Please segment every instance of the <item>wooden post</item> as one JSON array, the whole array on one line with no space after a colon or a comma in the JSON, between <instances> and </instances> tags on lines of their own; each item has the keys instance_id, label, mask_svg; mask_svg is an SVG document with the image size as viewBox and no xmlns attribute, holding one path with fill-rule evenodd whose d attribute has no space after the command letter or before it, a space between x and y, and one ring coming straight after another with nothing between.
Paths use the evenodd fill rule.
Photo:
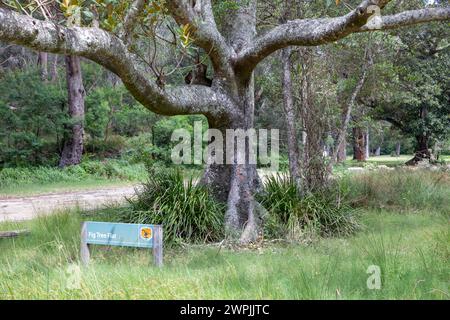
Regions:
<instances>
[{"instance_id":1,"label":"wooden post","mask_svg":"<svg viewBox=\"0 0 450 320\"><path fill-rule=\"evenodd\" d=\"M157 267L162 267L163 263L163 230L161 225L155 225L153 228L153 233L154 231L153 238L153 256L154 262Z\"/></svg>"},{"instance_id":2,"label":"wooden post","mask_svg":"<svg viewBox=\"0 0 450 320\"><path fill-rule=\"evenodd\" d=\"M82 265L86 266L89 264L90 258L89 244L87 244L87 227L86 222L82 222L81 233L81 242L80 251L81 261Z\"/></svg>"}]
</instances>

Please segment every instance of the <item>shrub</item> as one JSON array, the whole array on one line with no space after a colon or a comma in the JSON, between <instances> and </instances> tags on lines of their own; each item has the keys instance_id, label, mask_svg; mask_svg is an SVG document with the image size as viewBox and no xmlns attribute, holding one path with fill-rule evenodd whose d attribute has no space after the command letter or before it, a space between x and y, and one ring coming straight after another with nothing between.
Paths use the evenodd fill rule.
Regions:
<instances>
[{"instance_id":1,"label":"shrub","mask_svg":"<svg viewBox=\"0 0 450 320\"><path fill-rule=\"evenodd\" d=\"M108 158L116 158L120 156L122 152L125 147L125 138L117 135L111 135L107 140L101 139L92 139L88 140L85 146L85 151L92 154L95 154L96 157L101 159Z\"/></svg>"},{"instance_id":2,"label":"shrub","mask_svg":"<svg viewBox=\"0 0 450 320\"><path fill-rule=\"evenodd\" d=\"M299 240L307 235L312 236L346 236L351 234L358 229L358 225L355 219L355 210L348 204L342 201L342 195L338 184L334 184L324 191L301 196L296 184L291 181L287 175L280 175L270 177L266 180L263 193L259 197L261 204L267 209L268 214L265 220L264 232L266 237L273 238L287 238L293 240Z\"/></svg>"},{"instance_id":3,"label":"shrub","mask_svg":"<svg viewBox=\"0 0 450 320\"><path fill-rule=\"evenodd\" d=\"M180 241L193 242L200 242L215 241L223 238L223 229L224 207L210 196L204 187L195 185L192 178L185 181L182 174L179 170L171 169L160 170L156 169L149 169L149 180L143 185L143 189L137 193L135 198L129 199L131 209L123 218L123 222L138 223L163 224L164 228L164 236L166 241L173 244Z\"/></svg>"},{"instance_id":4,"label":"shrub","mask_svg":"<svg viewBox=\"0 0 450 320\"><path fill-rule=\"evenodd\" d=\"M159 147L152 144L152 133L144 133L134 137L128 138L123 156L124 160L125 159L132 163L143 163L148 166L152 166L156 163L163 164L171 164L170 150L168 147L164 148Z\"/></svg>"}]
</instances>

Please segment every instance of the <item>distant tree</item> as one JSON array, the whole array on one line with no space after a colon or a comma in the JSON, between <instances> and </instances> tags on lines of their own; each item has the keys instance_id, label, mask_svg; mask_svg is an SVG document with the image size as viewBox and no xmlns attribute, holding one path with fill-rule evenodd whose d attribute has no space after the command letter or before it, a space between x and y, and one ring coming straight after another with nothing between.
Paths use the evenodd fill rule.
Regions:
<instances>
[{"instance_id":1,"label":"distant tree","mask_svg":"<svg viewBox=\"0 0 450 320\"><path fill-rule=\"evenodd\" d=\"M68 112L70 120L66 126L64 138L64 144L59 163L59 167L64 167L79 164L82 158L84 144L85 100L85 90L83 84L80 57L76 56L69 55L65 56L66 76L66 80L68 96Z\"/></svg>"},{"instance_id":2,"label":"distant tree","mask_svg":"<svg viewBox=\"0 0 450 320\"><path fill-rule=\"evenodd\" d=\"M431 25L422 28L398 33L398 40L393 57L393 61L389 71L385 71L379 80L390 84L385 88L375 91L368 97L362 101L372 109L372 116L376 119L388 121L406 136L414 137L416 142L415 149L415 157L407 164L414 164L422 160L431 158L431 150L436 142L446 140L450 134L450 85L450 78L448 70L450 69L450 45L448 41L450 34L447 26Z\"/></svg>"},{"instance_id":3,"label":"distant tree","mask_svg":"<svg viewBox=\"0 0 450 320\"><path fill-rule=\"evenodd\" d=\"M30 69L10 71L0 78L0 166L51 165L56 165L58 161L62 139L64 132L63 127L68 122L67 111L67 96L65 91L60 89L60 84L42 84L40 70L34 66Z\"/></svg>"}]
</instances>

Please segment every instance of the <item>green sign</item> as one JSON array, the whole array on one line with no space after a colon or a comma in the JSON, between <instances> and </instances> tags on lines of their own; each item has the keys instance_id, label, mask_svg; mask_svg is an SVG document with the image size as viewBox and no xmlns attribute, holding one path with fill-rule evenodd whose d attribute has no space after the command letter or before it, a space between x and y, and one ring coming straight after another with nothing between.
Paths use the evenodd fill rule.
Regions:
<instances>
[{"instance_id":1,"label":"green sign","mask_svg":"<svg viewBox=\"0 0 450 320\"><path fill-rule=\"evenodd\" d=\"M154 226L146 224L106 223L108 222L86 222L86 236L87 234L86 243L89 244L119 246L139 247L144 248L153 248L153 242Z\"/></svg>"},{"instance_id":2,"label":"green sign","mask_svg":"<svg viewBox=\"0 0 450 320\"><path fill-rule=\"evenodd\" d=\"M90 254L89 245L96 245L121 246L144 248L153 248L153 253L154 261L157 266L162 266L163 246L162 225L138 224L115 223L103 222L93 222L89 221L83 223L81 233L81 262L86 265L90 262Z\"/></svg>"}]
</instances>

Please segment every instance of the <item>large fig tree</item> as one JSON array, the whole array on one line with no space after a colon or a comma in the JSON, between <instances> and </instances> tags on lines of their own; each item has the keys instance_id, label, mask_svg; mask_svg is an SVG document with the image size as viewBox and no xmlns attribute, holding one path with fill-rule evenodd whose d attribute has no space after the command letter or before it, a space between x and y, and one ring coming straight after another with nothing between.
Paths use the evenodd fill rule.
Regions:
<instances>
[{"instance_id":1,"label":"large fig tree","mask_svg":"<svg viewBox=\"0 0 450 320\"><path fill-rule=\"evenodd\" d=\"M246 129L254 127L254 83L253 72L260 62L276 51L291 46L317 46L341 39L351 34L379 29L385 30L433 21L450 20L450 7L432 7L424 3L422 8L401 12L391 15L381 15L389 4L397 1L378 0L350 1L354 9L347 4L347 13L341 16L287 21L261 34L257 34L257 0L212 1L208 0L178 0L152 1L148 0L122 1L100 1L111 15L114 3L119 3L120 21L115 28L101 22L101 14L97 9L92 13L94 22L88 27L69 27L55 21L48 21L13 9L9 1L3 0L0 10L0 41L22 45L41 51L78 56L94 61L116 74L135 98L151 111L164 115L204 114L208 120L209 127L224 131L228 129ZM212 82L206 81L185 85L168 85L164 80L164 73L156 77L149 73L137 43L141 37L135 35L139 30L148 29L153 20L143 16L142 12L153 12L158 9L180 27L186 40L204 51L213 69ZM254 195L259 183L255 164L210 164L205 171L203 180L219 199L227 203L226 222L227 229L238 235L243 242L252 241L257 235L258 230L260 206L255 200ZM226 4L230 6L221 15L220 28L217 18L216 6L222 8ZM71 0L64 0L63 4L69 7L67 11L78 9L70 6ZM107 24L114 24L113 19L108 19ZM155 4L151 11L146 7ZM39 1L33 7L39 7Z\"/></svg>"}]
</instances>

